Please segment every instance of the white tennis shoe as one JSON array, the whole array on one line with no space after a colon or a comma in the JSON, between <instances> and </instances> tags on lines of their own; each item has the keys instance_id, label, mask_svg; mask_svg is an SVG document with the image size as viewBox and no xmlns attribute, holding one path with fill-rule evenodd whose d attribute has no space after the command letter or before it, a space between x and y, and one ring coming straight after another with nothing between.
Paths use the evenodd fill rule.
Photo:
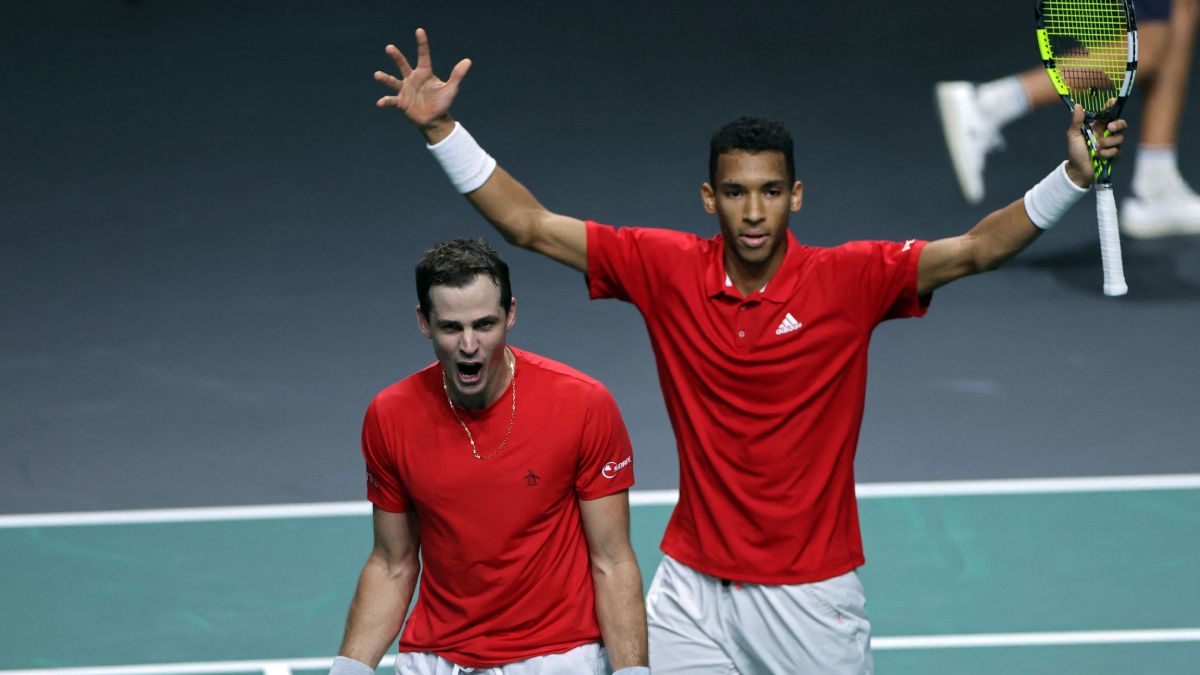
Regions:
<instances>
[{"instance_id":1,"label":"white tennis shoe","mask_svg":"<svg viewBox=\"0 0 1200 675\"><path fill-rule=\"evenodd\" d=\"M1179 235L1200 234L1200 197L1182 179L1151 197L1132 196L1123 200L1120 217L1120 226L1123 233L1133 238L1147 239Z\"/></svg>"},{"instance_id":2,"label":"white tennis shoe","mask_svg":"<svg viewBox=\"0 0 1200 675\"><path fill-rule=\"evenodd\" d=\"M989 120L979 104L975 85L965 81L938 82L935 88L937 104L946 143L960 188L966 201L971 204L979 204L984 198L984 171L986 154L994 150L1003 149L1003 139L997 127Z\"/></svg>"}]
</instances>

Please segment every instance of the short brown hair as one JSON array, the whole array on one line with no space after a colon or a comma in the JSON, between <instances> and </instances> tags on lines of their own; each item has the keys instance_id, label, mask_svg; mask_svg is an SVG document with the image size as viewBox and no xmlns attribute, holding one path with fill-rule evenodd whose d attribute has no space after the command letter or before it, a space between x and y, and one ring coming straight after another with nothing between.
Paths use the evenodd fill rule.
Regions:
<instances>
[{"instance_id":1,"label":"short brown hair","mask_svg":"<svg viewBox=\"0 0 1200 675\"><path fill-rule=\"evenodd\" d=\"M500 301L501 307L506 313L511 305L512 294L508 266L494 249L482 238L457 238L438 243L424 253L416 266L416 282L420 311L428 319L432 310L432 304L429 291L432 286L441 285L458 288L467 287L479 274L487 275L500 289L501 294Z\"/></svg>"}]
</instances>

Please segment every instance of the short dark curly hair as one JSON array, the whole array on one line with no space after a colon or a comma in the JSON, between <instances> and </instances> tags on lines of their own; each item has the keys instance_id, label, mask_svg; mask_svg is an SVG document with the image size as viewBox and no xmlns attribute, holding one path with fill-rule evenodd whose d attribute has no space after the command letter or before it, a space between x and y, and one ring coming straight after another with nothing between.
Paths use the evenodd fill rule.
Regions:
<instances>
[{"instance_id":1,"label":"short dark curly hair","mask_svg":"<svg viewBox=\"0 0 1200 675\"><path fill-rule=\"evenodd\" d=\"M715 188L715 176L719 155L739 150L754 153L778 151L784 155L789 181L795 181L793 140L790 134L781 123L766 118L750 116L741 116L723 125L712 137L710 143L709 170L709 181Z\"/></svg>"},{"instance_id":2,"label":"short dark curly hair","mask_svg":"<svg viewBox=\"0 0 1200 675\"><path fill-rule=\"evenodd\" d=\"M501 290L500 305L506 313L511 306L512 294L508 266L494 249L482 238L457 238L438 243L424 253L416 266L416 282L420 311L428 319L432 310L430 288L436 284L457 288L468 286L480 273L489 276Z\"/></svg>"}]
</instances>

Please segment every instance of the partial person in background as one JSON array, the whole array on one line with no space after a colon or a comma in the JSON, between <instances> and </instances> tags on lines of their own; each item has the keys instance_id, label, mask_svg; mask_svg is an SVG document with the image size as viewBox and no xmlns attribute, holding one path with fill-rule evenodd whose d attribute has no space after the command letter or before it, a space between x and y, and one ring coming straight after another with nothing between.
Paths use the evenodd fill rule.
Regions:
<instances>
[{"instance_id":1,"label":"partial person in background","mask_svg":"<svg viewBox=\"0 0 1200 675\"><path fill-rule=\"evenodd\" d=\"M1200 196L1187 183L1179 170L1176 151L1184 105L1188 96L1189 75L1200 8L1200 0L1134 0L1134 10L1138 25L1139 47L1135 92L1145 92L1140 141L1135 157L1131 195L1121 200L1120 225L1123 233L1136 239L1200 233ZM986 154L1004 147L1000 129L1037 107L1062 103L1042 66L979 85L958 80L937 83L936 98L946 141L963 196L973 205L982 201L985 192L984 177Z\"/></svg>"},{"instance_id":2,"label":"partial person in background","mask_svg":"<svg viewBox=\"0 0 1200 675\"><path fill-rule=\"evenodd\" d=\"M634 483L631 443L615 402L603 384L564 365L508 345L506 336L517 320L507 266L484 240L454 239L426 251L416 268L419 328L432 344L437 361L376 395L366 413L362 434L368 499L373 503L374 547L363 568L331 675L370 675L403 628L395 670L398 675L449 675L468 669L502 668L507 675L609 675L646 675L647 641L641 576L629 538L628 488ZM404 620L419 576L421 589L411 616Z\"/></svg>"},{"instance_id":3,"label":"partial person in background","mask_svg":"<svg viewBox=\"0 0 1200 675\"><path fill-rule=\"evenodd\" d=\"M413 67L393 44L386 47L400 77L376 71L375 78L394 92L376 104L399 109L420 132L453 185L509 241L583 272L591 298L616 298L634 304L645 320L680 461L679 497L662 542L664 554L646 600L651 666L657 675L793 674L858 675L872 672L871 629L858 569L865 561L859 527L853 468L865 400L869 342L875 326L886 320L924 315L935 289L969 275L995 269L1036 240L1078 200L1092 180L1091 161L1082 137L1083 108L1077 108L1067 138L1068 158L1027 193L958 236L936 240L858 241L831 248L805 246L790 231L789 216L801 208L803 188L795 176L793 139L780 123L753 117L738 118L720 128L710 141L708 179L699 190L705 210L716 217L720 233L708 238L673 229L615 227L551 212L486 153L449 111L471 62L460 60L445 82L434 76L426 31L417 29L417 65ZM1108 159L1117 155L1126 123L1121 119L1092 129L1111 132L1097 152ZM629 114L653 118L652 111L638 109ZM656 183L634 187L655 191Z\"/></svg>"}]
</instances>

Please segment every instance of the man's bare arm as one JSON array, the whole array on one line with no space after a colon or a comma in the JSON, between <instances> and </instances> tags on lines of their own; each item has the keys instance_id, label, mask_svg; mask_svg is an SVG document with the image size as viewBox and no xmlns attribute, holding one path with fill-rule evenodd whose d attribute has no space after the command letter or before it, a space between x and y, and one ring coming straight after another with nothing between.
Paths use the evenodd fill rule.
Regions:
<instances>
[{"instance_id":1,"label":"man's bare arm","mask_svg":"<svg viewBox=\"0 0 1200 675\"><path fill-rule=\"evenodd\" d=\"M1024 200L1018 200L1001 209L992 212L965 234L930 242L921 253L918 270L918 293L927 296L939 287L962 277L998 268L1037 239L1044 230L1035 225L1029 216ZM1083 110L1077 107L1068 136L1068 162L1065 170L1070 181L1080 188L1090 187L1092 181L1091 161L1080 128L1083 121ZM1118 120L1105 125L1099 123L1094 127L1100 146L1099 154L1108 159L1118 155L1126 124L1125 120ZM1110 136L1102 137L1106 129L1110 132Z\"/></svg>"},{"instance_id":2,"label":"man's bare arm","mask_svg":"<svg viewBox=\"0 0 1200 675\"><path fill-rule=\"evenodd\" d=\"M648 666L647 629L641 575L629 538L629 516L628 491L624 491L593 500L580 500L581 516L589 548L597 614L603 639L614 671L629 667Z\"/></svg>"},{"instance_id":3,"label":"man's bare arm","mask_svg":"<svg viewBox=\"0 0 1200 675\"><path fill-rule=\"evenodd\" d=\"M387 650L396 639L403 625L420 569L418 555L419 541L416 517L411 513L389 513L376 507L373 512L374 534L374 545L360 575L356 592L349 611L339 655L375 668Z\"/></svg>"},{"instance_id":4,"label":"man's bare arm","mask_svg":"<svg viewBox=\"0 0 1200 675\"><path fill-rule=\"evenodd\" d=\"M529 191L502 168L498 166L491 178L480 188L466 195L469 201L504 237L510 243L540 253L582 272L587 273L587 240L586 225L582 220L553 213L544 208Z\"/></svg>"},{"instance_id":5,"label":"man's bare arm","mask_svg":"<svg viewBox=\"0 0 1200 675\"><path fill-rule=\"evenodd\" d=\"M540 253L582 272L587 272L586 227L582 220L550 212L522 185L498 166L482 186L467 193L468 200L510 243ZM472 65L469 59L460 60L452 70L448 80L442 81L433 74L428 39L425 29L416 29L417 63L413 68L397 47L388 44L386 51L397 67L400 78L377 70L375 79L393 90L394 94L382 97L376 102L379 107L393 107L401 110L432 147L448 140L456 125L449 112L462 80Z\"/></svg>"}]
</instances>

